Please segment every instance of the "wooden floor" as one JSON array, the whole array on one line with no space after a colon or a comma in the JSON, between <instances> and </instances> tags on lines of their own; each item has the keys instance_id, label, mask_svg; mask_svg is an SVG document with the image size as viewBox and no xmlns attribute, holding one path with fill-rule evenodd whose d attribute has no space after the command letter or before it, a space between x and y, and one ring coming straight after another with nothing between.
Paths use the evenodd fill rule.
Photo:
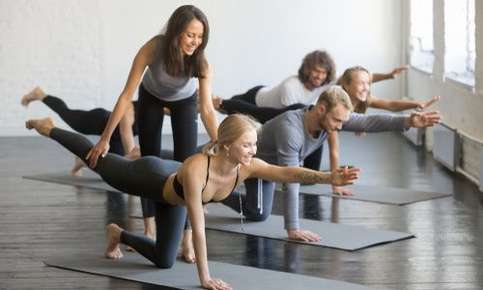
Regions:
<instances>
[{"instance_id":1,"label":"wooden floor","mask_svg":"<svg viewBox=\"0 0 483 290\"><path fill-rule=\"evenodd\" d=\"M450 173L435 162L429 154L410 145L399 135L389 133L369 136L362 138L346 133L342 140L342 163L351 163L363 169L363 175L359 184L389 186L455 193L452 197L433 200L400 207L358 201L334 200L324 197L301 196L301 215L306 218L384 229L415 233L416 238L351 252L207 230L209 260L289 272L362 284L379 289L421 290L426 289L483 289L483 194L473 185L460 176ZM51 256L95 252L102 256L104 245L104 225L113 221L132 230L142 231L141 221L128 218L129 213L137 211L137 199L117 194L111 194L22 179L22 175L69 169L73 157L54 142L41 137L0 138L0 289L164 289L149 285L46 267L42 261ZM281 214L281 200L279 196L275 202L273 214Z\"/></svg>"}]
</instances>

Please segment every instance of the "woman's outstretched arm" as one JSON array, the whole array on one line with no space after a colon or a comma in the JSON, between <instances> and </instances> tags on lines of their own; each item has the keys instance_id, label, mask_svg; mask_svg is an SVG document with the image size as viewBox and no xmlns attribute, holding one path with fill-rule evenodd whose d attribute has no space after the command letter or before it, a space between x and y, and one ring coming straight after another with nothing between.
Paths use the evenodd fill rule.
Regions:
<instances>
[{"instance_id":1,"label":"woman's outstretched arm","mask_svg":"<svg viewBox=\"0 0 483 290\"><path fill-rule=\"evenodd\" d=\"M257 158L254 158L249 166L249 177L256 177L276 182L291 183L322 183L340 186L352 184L358 177L360 170L357 168L353 168L339 169L335 172L328 172L316 171L301 167L285 167L273 165L270 164Z\"/></svg>"},{"instance_id":2,"label":"woman's outstretched arm","mask_svg":"<svg viewBox=\"0 0 483 290\"><path fill-rule=\"evenodd\" d=\"M370 98L369 106L373 108L386 110L396 112L413 109L423 110L427 108L436 102L441 98L438 96L433 96L432 98L426 101L404 100L389 100L381 99L374 97Z\"/></svg>"}]
</instances>

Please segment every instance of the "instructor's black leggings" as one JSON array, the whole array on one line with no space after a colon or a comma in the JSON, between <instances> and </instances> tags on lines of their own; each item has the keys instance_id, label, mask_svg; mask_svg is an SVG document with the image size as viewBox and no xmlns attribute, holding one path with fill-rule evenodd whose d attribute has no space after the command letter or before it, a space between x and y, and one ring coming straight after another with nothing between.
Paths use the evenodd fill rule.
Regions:
<instances>
[{"instance_id":1,"label":"instructor's black leggings","mask_svg":"<svg viewBox=\"0 0 483 290\"><path fill-rule=\"evenodd\" d=\"M64 122L68 124L71 128L80 133L86 135L101 135L105 128L109 119L111 112L101 108L97 108L90 110L73 110L69 108L63 100L54 96L48 95L43 99L43 103L59 115ZM117 126L110 140L110 147L109 152L115 153L120 155L124 155L124 152L118 127ZM133 132L135 136L137 133L137 127L136 122L133 125ZM137 102L132 102L136 106Z\"/></svg>"},{"instance_id":2,"label":"instructor's black leggings","mask_svg":"<svg viewBox=\"0 0 483 290\"><path fill-rule=\"evenodd\" d=\"M197 121L196 94L186 99L170 102L163 101L150 94L141 83L139 87L138 111L136 115L138 119L139 139L141 154L143 156L154 155L152 156L161 157L161 137L164 114L163 106L169 108L171 112L171 123L172 129L174 150L173 155L174 160L182 162L188 157L196 153L197 139ZM147 199L141 198L141 202L144 218L155 216L155 205L151 200Z\"/></svg>"},{"instance_id":3,"label":"instructor's black leggings","mask_svg":"<svg viewBox=\"0 0 483 290\"><path fill-rule=\"evenodd\" d=\"M170 160L165 160L152 156L142 157L134 162L116 154L108 153L104 158L100 157L94 170L111 186L123 192L151 199L155 207L155 218L157 231L156 242L146 237L123 231L121 235L121 242L133 248L160 268L169 268L174 264L182 235L186 217L186 207L169 205L162 197L163 187L168 177L177 170L181 163ZM94 145L82 135L57 128L53 128L50 134L51 138L82 159Z\"/></svg>"}]
</instances>

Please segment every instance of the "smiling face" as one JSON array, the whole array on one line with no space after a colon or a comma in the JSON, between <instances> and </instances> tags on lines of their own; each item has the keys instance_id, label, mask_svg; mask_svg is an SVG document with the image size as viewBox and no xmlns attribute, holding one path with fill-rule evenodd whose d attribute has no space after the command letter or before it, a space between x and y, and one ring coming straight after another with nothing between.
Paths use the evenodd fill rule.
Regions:
<instances>
[{"instance_id":1,"label":"smiling face","mask_svg":"<svg viewBox=\"0 0 483 290\"><path fill-rule=\"evenodd\" d=\"M204 27L202 23L198 19L194 18L194 19L190 21L185 30L180 34L179 39L179 46L182 53L186 56L191 56L202 43L203 39Z\"/></svg>"},{"instance_id":2,"label":"smiling face","mask_svg":"<svg viewBox=\"0 0 483 290\"><path fill-rule=\"evenodd\" d=\"M345 84L344 87L354 104L358 102L365 102L369 96L370 88L370 76L368 72L360 70L351 72L351 80L349 84Z\"/></svg>"},{"instance_id":3,"label":"smiling face","mask_svg":"<svg viewBox=\"0 0 483 290\"><path fill-rule=\"evenodd\" d=\"M326 69L320 66L315 66L315 67L311 69L308 75L308 79L306 83L306 87L313 89L319 87L326 81L327 75L328 73Z\"/></svg>"},{"instance_id":4,"label":"smiling face","mask_svg":"<svg viewBox=\"0 0 483 290\"><path fill-rule=\"evenodd\" d=\"M240 163L244 165L249 165L253 157L256 153L257 149L257 134L255 130L249 130L244 133L231 144L227 146L228 154L230 159L235 163Z\"/></svg>"}]
</instances>

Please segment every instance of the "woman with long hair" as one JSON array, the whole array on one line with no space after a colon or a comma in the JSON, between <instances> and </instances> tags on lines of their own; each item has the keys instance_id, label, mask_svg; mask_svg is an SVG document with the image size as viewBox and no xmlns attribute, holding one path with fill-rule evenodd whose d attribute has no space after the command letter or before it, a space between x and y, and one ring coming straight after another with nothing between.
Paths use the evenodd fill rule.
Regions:
<instances>
[{"instance_id":1,"label":"woman with long hair","mask_svg":"<svg viewBox=\"0 0 483 290\"><path fill-rule=\"evenodd\" d=\"M117 102L98 143L86 154L90 168L95 168L99 158L107 154L109 146L109 141L116 127L130 105L135 90L139 85L139 92L137 117L141 155L146 156L151 155L160 157L161 148L161 133L164 115L164 106L171 111L171 121L174 149L174 159L181 162L196 152L197 140L197 99L199 99L199 109L201 118L212 141L217 141L217 121L211 98L211 87L212 71L204 53L209 37L209 26L207 18L201 10L192 5L183 5L176 9L170 17L166 27L166 31L154 37L144 44L134 58L126 84ZM154 229L155 204L147 199L141 199L142 208L145 225L145 233L154 238Z\"/></svg>"},{"instance_id":2,"label":"woman with long hair","mask_svg":"<svg viewBox=\"0 0 483 290\"><path fill-rule=\"evenodd\" d=\"M218 128L218 140L209 144L203 151L188 158L182 163L171 160L164 160L154 156L145 156L133 161L115 154L109 153L99 160L93 169L109 184L120 191L151 199L156 206L155 217L157 232L156 240L130 233L113 224L107 226L108 243L105 254L107 258L117 259L122 257L119 243L127 244L160 268L170 268L174 264L185 222L187 212L192 225L194 250L196 255L196 263L201 285L208 289L232 289L229 285L221 280L211 278L208 265L203 204L221 201L230 195L238 184L249 178L260 178L280 182L297 182L330 183L338 185L352 184L358 177L359 169L344 169L334 173L326 173L298 167L275 166L253 157L256 153L257 135L257 123L245 115L234 114L226 118ZM79 157L84 159L87 153L92 150L92 143L82 135L56 128L50 118L38 120L30 120L26 122L26 127L54 140Z\"/></svg>"}]
</instances>

